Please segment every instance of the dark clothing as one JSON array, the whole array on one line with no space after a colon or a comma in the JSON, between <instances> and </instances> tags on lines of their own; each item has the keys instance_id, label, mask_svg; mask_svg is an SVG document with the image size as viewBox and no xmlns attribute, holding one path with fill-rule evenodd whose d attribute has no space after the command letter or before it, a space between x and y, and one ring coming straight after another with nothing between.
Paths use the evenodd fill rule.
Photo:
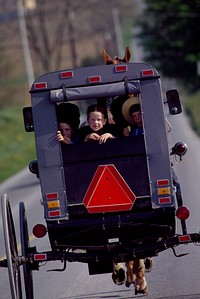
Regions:
<instances>
[{"instance_id":1,"label":"dark clothing","mask_svg":"<svg viewBox=\"0 0 200 299\"><path fill-rule=\"evenodd\" d=\"M77 137L79 141L80 142L84 142L86 136L89 134L95 133L99 135L100 136L106 133L109 133L116 137L117 137L117 131L115 125L109 125L111 124L107 125L106 125L101 129L97 131L93 131L90 127L89 125L84 127L82 127L78 130L76 138Z\"/></svg>"},{"instance_id":2,"label":"dark clothing","mask_svg":"<svg viewBox=\"0 0 200 299\"><path fill-rule=\"evenodd\" d=\"M137 128L133 128L130 133L129 136L133 136L142 135L144 134L143 130L144 129L139 127Z\"/></svg>"}]
</instances>

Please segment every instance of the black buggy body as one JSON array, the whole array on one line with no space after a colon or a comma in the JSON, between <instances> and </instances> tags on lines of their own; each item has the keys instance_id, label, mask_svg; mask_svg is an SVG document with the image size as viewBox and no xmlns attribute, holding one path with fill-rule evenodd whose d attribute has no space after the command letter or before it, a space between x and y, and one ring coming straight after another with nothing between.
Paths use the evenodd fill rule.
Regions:
<instances>
[{"instance_id":1,"label":"black buggy body","mask_svg":"<svg viewBox=\"0 0 200 299\"><path fill-rule=\"evenodd\" d=\"M4 235L7 259L0 261L0 267L8 267L12 298L16 299L21 298L21 284L19 268L23 265L25 284L26 298L33 299L33 293L32 270L39 270L39 265L45 261L64 261L63 271L66 267L66 261L88 263L89 274L99 274L113 271L113 263L123 262L143 258L156 256L160 252L181 244L200 241L200 233L188 234L185 221L189 215L189 211L184 207L179 183L174 173L171 157L175 155L181 160L188 147L182 142L178 142L174 145L170 145L168 141L168 133L170 126L166 118L164 106L166 104L171 115L180 114L182 110L177 90L168 91L165 99L162 94L160 78L158 73L152 66L145 63L122 63L124 64L78 68L53 72L41 76L34 82L30 91L31 97L31 107L25 107L23 111L25 128L28 133L34 131L37 160L32 161L29 166L30 171L36 174L40 181L42 197L42 206L47 227L38 224L32 229L36 237L43 237L47 231L52 251L37 252L37 248L29 246L29 237L24 203L20 202L20 229L22 256L18 255L14 224L7 194L2 195L2 210L4 229ZM80 113L80 126L85 126L87 107L92 104L102 105L108 112L116 100L122 105L117 114L121 120L123 105L132 98L137 95L141 107L143 127L143 134L131 137L124 137L122 131L113 138L108 139L105 143L79 141L67 144L57 141L56 136L58 129L59 116L58 112L64 103L65 111L72 119L76 116L66 109L73 103ZM176 220L178 216L182 226L182 234L176 234ZM117 132L120 125L116 123L111 126Z\"/></svg>"},{"instance_id":2,"label":"black buggy body","mask_svg":"<svg viewBox=\"0 0 200 299\"><path fill-rule=\"evenodd\" d=\"M44 216L46 220L50 242L53 251L61 251L81 249L86 251L82 258L88 262L92 273L96 271L90 265L101 263L101 259L114 260L125 260L153 255L162 249L159 242L167 240L175 236L175 213L178 206L182 205L182 200L179 195L178 204L175 200L177 189L173 182L173 178L167 134L167 125L164 113L164 102L162 94L159 74L152 66L144 63L130 63L126 64L91 67L53 72L39 77L34 83L31 89L33 123L25 117L25 124L28 132L34 126L37 156L38 170L43 198ZM75 103L81 109L85 111L87 106L94 102L103 105L107 105L117 97L127 98L131 94L139 95L142 112L144 135L124 138L120 137L108 140L104 145L97 142L81 142L70 144L61 144L56 139L56 132L58 128L56 106L64 102ZM177 114L181 112L181 106L175 89L167 93L171 114ZM90 261L90 254L98 258Z\"/></svg>"}]
</instances>

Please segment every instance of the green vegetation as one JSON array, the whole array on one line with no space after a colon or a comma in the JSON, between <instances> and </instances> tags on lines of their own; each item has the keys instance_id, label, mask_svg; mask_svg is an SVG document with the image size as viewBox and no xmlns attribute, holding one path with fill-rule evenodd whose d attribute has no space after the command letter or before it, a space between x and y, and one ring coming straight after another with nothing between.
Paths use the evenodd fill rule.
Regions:
<instances>
[{"instance_id":1,"label":"green vegetation","mask_svg":"<svg viewBox=\"0 0 200 299\"><path fill-rule=\"evenodd\" d=\"M194 0L190 1L184 0L145 0L146 6L140 20L137 24L140 26L140 34L141 42L146 52L146 61L148 61L163 73L165 77L174 78L184 84L185 88L193 92L195 92L200 88L199 77L197 73L197 64L200 59L200 45L199 40L200 30L199 21L200 9L199 0Z\"/></svg>"},{"instance_id":2,"label":"green vegetation","mask_svg":"<svg viewBox=\"0 0 200 299\"><path fill-rule=\"evenodd\" d=\"M139 8L134 0L111 0L108 6L108 1L70 1L72 6L68 7L64 1L57 2L49 0L42 5L37 5L36 10L26 12L27 27L30 39L31 52L35 53L36 61L33 54L34 73L39 75L44 72L73 67L73 55L77 57L77 64L81 66L103 64L101 53L103 46L111 56L118 55L113 19L113 8L118 9L122 31L124 47L131 46L132 32L132 27L138 25L142 44L146 53L145 61L150 63L162 73L166 78L176 78L178 84L182 84L184 90L190 94L185 97L184 104L186 112L191 117L191 123L195 131L200 135L200 81L197 72L197 64L200 60L200 45L199 41L200 29L199 23L200 7L200 0L158 0L144 0L146 7L138 19ZM0 183L26 166L35 156L34 134L25 132L23 122L22 112L20 106L29 104L28 89L29 89L25 75L24 64L17 19L13 19L8 23L1 22L0 77L1 88L0 95ZM14 9L11 1L6 1L4 13L8 13ZM66 18L68 11L73 11L76 17L74 24L70 24L70 18ZM53 16L55 21L53 24L49 15ZM35 39L39 31L41 38ZM74 30L70 30L70 25L74 25ZM71 45L74 41L74 54ZM45 24L41 27L41 19Z\"/></svg>"},{"instance_id":3,"label":"green vegetation","mask_svg":"<svg viewBox=\"0 0 200 299\"><path fill-rule=\"evenodd\" d=\"M190 94L184 102L184 105L186 113L187 113L190 118L191 123L192 127L196 133L200 136L200 92L199 92L196 94L191 96Z\"/></svg>"},{"instance_id":4,"label":"green vegetation","mask_svg":"<svg viewBox=\"0 0 200 299\"><path fill-rule=\"evenodd\" d=\"M0 182L1 182L10 176L14 174L28 165L30 161L35 158L35 154L34 137L33 133L29 133L25 132L24 126L23 122L22 109L18 107L12 108L6 108L0 111L0 133L1 131L0 138Z\"/></svg>"}]
</instances>

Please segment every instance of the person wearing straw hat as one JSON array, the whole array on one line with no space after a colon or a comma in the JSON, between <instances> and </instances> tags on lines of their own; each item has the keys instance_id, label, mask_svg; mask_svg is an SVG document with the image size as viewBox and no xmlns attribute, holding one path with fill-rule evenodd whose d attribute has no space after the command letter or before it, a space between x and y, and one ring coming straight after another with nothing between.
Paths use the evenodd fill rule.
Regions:
<instances>
[{"instance_id":1,"label":"person wearing straw hat","mask_svg":"<svg viewBox=\"0 0 200 299\"><path fill-rule=\"evenodd\" d=\"M122 107L122 113L127 122L131 125L129 126L127 126L123 131L124 136L135 136L144 134L143 131L143 126L142 119L141 108L138 96L132 96L125 101Z\"/></svg>"}]
</instances>

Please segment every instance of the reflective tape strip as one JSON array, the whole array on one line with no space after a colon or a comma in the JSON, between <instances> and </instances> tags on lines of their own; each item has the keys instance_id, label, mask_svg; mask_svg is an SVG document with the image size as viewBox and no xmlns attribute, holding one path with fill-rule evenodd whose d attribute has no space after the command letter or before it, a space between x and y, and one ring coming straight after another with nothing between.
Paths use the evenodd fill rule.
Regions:
<instances>
[{"instance_id":1,"label":"reflective tape strip","mask_svg":"<svg viewBox=\"0 0 200 299\"><path fill-rule=\"evenodd\" d=\"M190 242L191 240L191 236L189 235L183 235L178 237L180 243Z\"/></svg>"},{"instance_id":2,"label":"reflective tape strip","mask_svg":"<svg viewBox=\"0 0 200 299\"><path fill-rule=\"evenodd\" d=\"M165 186L169 185L169 180L167 179L160 179L162 180L157 180L157 186Z\"/></svg>"},{"instance_id":3,"label":"reflective tape strip","mask_svg":"<svg viewBox=\"0 0 200 299\"><path fill-rule=\"evenodd\" d=\"M47 87L47 83L45 82L42 82L38 83L34 83L34 88L37 89L46 89Z\"/></svg>"},{"instance_id":4,"label":"reflective tape strip","mask_svg":"<svg viewBox=\"0 0 200 299\"><path fill-rule=\"evenodd\" d=\"M128 69L127 65L119 65L115 66L115 72L126 72Z\"/></svg>"},{"instance_id":5,"label":"reflective tape strip","mask_svg":"<svg viewBox=\"0 0 200 299\"><path fill-rule=\"evenodd\" d=\"M46 199L49 200L58 199L58 193L56 192L52 193L47 193L46 195Z\"/></svg>"},{"instance_id":6,"label":"reflective tape strip","mask_svg":"<svg viewBox=\"0 0 200 299\"><path fill-rule=\"evenodd\" d=\"M159 195L164 195L172 193L170 191L170 187L166 187L164 188L158 188L157 191L158 196Z\"/></svg>"},{"instance_id":7,"label":"reflective tape strip","mask_svg":"<svg viewBox=\"0 0 200 299\"><path fill-rule=\"evenodd\" d=\"M159 205L160 204L164 204L171 203L171 198L169 197L161 197L163 198L158 198Z\"/></svg>"},{"instance_id":8,"label":"reflective tape strip","mask_svg":"<svg viewBox=\"0 0 200 299\"><path fill-rule=\"evenodd\" d=\"M54 211L50 211L48 212L49 218L58 217L62 216L61 215L61 211L60 210L56 210Z\"/></svg>"},{"instance_id":9,"label":"reflective tape strip","mask_svg":"<svg viewBox=\"0 0 200 299\"><path fill-rule=\"evenodd\" d=\"M73 75L73 71L63 71L65 72L61 72L61 78L64 79L71 78L75 75Z\"/></svg>"},{"instance_id":10,"label":"reflective tape strip","mask_svg":"<svg viewBox=\"0 0 200 299\"><path fill-rule=\"evenodd\" d=\"M37 261L42 261L47 260L47 254L34 254L34 260Z\"/></svg>"}]
</instances>

